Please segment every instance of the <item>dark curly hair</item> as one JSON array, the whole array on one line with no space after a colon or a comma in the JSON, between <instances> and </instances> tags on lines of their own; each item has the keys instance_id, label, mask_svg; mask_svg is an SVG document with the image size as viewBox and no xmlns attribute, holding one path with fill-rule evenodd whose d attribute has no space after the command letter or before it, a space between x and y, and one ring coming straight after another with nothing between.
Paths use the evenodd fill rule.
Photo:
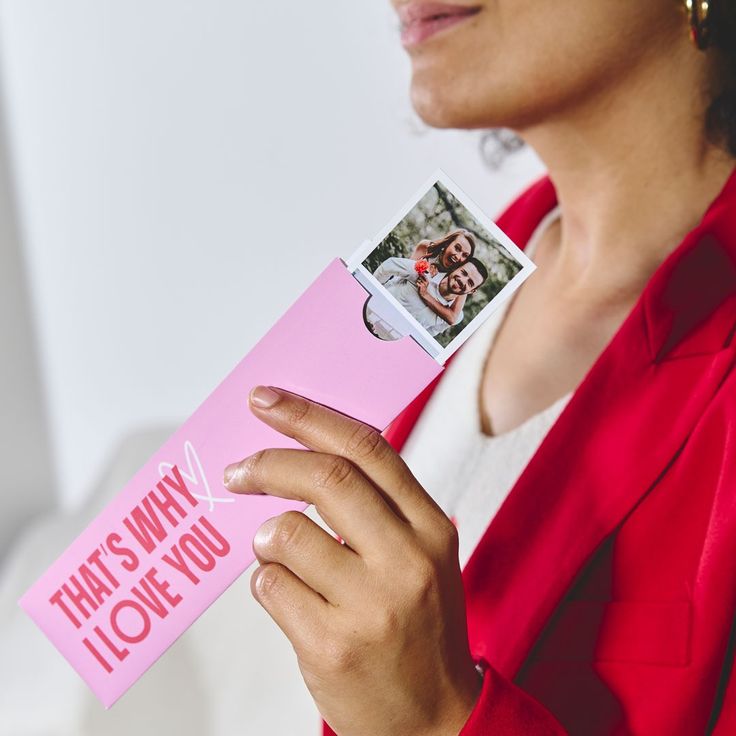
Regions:
<instances>
[{"instance_id":1,"label":"dark curly hair","mask_svg":"<svg viewBox=\"0 0 736 736\"><path fill-rule=\"evenodd\" d=\"M706 127L712 141L725 147L731 155L736 157L736 0L711 0L709 27L709 48L718 54L718 73L714 90L714 97L707 110Z\"/></svg>"}]
</instances>

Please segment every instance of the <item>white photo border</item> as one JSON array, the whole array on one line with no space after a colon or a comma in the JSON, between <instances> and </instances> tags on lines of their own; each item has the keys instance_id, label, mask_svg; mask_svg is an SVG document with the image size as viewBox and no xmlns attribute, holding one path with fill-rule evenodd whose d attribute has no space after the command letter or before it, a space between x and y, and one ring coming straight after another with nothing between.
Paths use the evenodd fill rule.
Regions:
<instances>
[{"instance_id":1,"label":"white photo border","mask_svg":"<svg viewBox=\"0 0 736 736\"><path fill-rule=\"evenodd\" d=\"M376 287L382 298L386 299L407 320L422 339L416 341L425 349L427 343L436 346L437 353L432 355L442 366L456 350L475 333L491 314L497 310L536 269L536 265L483 211L463 190L439 168L380 232L374 240L367 241L350 256L346 263L349 271L354 274L358 270L363 277ZM521 264L521 268L501 290L446 347L442 346L387 290L362 263L400 223L431 189L435 183L439 183L455 196L479 224L501 244L515 260Z\"/></svg>"}]
</instances>

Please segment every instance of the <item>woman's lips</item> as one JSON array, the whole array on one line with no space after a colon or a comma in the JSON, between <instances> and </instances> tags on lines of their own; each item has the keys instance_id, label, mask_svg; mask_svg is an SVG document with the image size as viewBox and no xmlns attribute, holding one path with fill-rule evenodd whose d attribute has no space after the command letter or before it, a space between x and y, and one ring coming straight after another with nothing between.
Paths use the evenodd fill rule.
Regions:
<instances>
[{"instance_id":1,"label":"woman's lips","mask_svg":"<svg viewBox=\"0 0 736 736\"><path fill-rule=\"evenodd\" d=\"M401 41L405 48L416 46L441 31L449 28L475 15L482 9L478 6L472 7L444 3L424 2L411 2L400 7L398 12L401 24Z\"/></svg>"}]
</instances>

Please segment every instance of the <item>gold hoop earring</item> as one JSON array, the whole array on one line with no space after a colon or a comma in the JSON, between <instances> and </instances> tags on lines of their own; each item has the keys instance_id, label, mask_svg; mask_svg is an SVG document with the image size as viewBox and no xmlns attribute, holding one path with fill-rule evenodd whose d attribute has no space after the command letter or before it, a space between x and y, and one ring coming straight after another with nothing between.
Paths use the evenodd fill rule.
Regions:
<instances>
[{"instance_id":1,"label":"gold hoop earring","mask_svg":"<svg viewBox=\"0 0 736 736\"><path fill-rule=\"evenodd\" d=\"M684 0L685 7L688 15L688 19L690 27L690 37L695 46L700 50L704 50L708 47L710 38L710 6L711 0Z\"/></svg>"}]
</instances>

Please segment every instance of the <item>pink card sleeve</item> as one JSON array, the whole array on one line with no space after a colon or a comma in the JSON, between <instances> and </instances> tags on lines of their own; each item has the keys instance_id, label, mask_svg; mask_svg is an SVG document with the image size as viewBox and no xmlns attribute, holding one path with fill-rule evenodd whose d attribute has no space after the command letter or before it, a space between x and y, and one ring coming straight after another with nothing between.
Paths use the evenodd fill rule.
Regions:
<instances>
[{"instance_id":1,"label":"pink card sleeve","mask_svg":"<svg viewBox=\"0 0 736 736\"><path fill-rule=\"evenodd\" d=\"M262 448L299 446L256 420L247 408L248 392L257 384L274 385L296 392L382 430L443 368L409 337L391 342L378 340L365 327L362 314L368 295L340 260L335 260L152 458L141 468L110 504L61 555L21 599L20 604L107 707L114 703L254 560L251 544L256 529L268 518L289 509L303 509L305 505L270 497L232 496L222 486L223 467Z\"/></svg>"}]
</instances>

